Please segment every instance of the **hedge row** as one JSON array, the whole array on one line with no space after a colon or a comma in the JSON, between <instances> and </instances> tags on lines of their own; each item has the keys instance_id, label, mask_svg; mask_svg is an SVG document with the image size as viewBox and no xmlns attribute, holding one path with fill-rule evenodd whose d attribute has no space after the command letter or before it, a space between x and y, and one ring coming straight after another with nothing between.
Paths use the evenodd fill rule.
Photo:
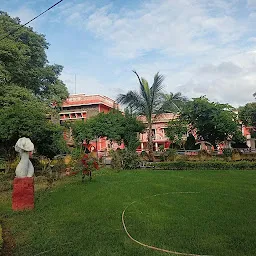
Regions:
<instances>
[{"instance_id":1,"label":"hedge row","mask_svg":"<svg viewBox=\"0 0 256 256\"><path fill-rule=\"evenodd\" d=\"M155 168L155 169L168 170L256 170L256 162L244 161L231 162L219 161L203 161L199 162L181 161L174 161L172 162L161 162L155 163L153 164Z\"/></svg>"}]
</instances>

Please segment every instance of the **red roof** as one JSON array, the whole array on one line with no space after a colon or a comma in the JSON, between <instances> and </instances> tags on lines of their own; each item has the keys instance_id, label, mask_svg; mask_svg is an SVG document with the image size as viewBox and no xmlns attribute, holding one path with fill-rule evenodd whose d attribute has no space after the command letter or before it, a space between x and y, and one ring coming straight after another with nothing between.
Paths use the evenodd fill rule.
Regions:
<instances>
[{"instance_id":1,"label":"red roof","mask_svg":"<svg viewBox=\"0 0 256 256\"><path fill-rule=\"evenodd\" d=\"M76 106L85 105L100 104L105 105L111 108L117 108L119 107L117 103L113 100L105 96L97 95L93 95L77 94L73 94L75 95L71 95L63 102L62 107Z\"/></svg>"}]
</instances>

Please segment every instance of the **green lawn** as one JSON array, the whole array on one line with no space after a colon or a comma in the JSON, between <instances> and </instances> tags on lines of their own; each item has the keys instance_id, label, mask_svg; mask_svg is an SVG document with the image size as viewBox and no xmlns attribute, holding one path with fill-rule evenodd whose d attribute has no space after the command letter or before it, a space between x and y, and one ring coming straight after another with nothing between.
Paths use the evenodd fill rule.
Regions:
<instances>
[{"instance_id":1,"label":"green lawn","mask_svg":"<svg viewBox=\"0 0 256 256\"><path fill-rule=\"evenodd\" d=\"M91 183L82 184L79 177L73 177L60 182L52 190L36 192L36 207L34 211L26 212L11 212L11 206L10 193L4 193L0 200L0 209L5 228L8 228L15 241L14 255L34 256L39 255L75 255L121 255L167 255L143 247L130 240L124 231L122 226L121 215L126 206L130 205L127 209L125 215L125 222L128 230L134 238L144 243L169 250L186 253L231 256L256 256L256 171L157 171L143 170L141 171L122 171L118 173L109 171L100 171ZM172 193L174 192L199 192L197 193ZM129 204L136 201L133 205Z\"/></svg>"}]
</instances>

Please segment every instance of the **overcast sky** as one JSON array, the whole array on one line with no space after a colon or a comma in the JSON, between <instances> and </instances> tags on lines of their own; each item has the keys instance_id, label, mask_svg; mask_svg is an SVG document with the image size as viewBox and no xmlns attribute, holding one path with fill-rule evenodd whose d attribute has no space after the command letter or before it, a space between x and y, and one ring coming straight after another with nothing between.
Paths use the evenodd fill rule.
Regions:
<instances>
[{"instance_id":1,"label":"overcast sky","mask_svg":"<svg viewBox=\"0 0 256 256\"><path fill-rule=\"evenodd\" d=\"M256 90L256 0L166 0L87 0L64 0L62 3L31 24L35 30L45 35L47 40L51 44L47 53L51 64L56 63L65 66L61 78L67 85L70 93L75 93L75 73L76 75L76 93L101 94L115 99L117 94L138 88L138 82L132 71L134 69L151 83L154 75L158 71L165 76L165 89L166 93L179 91L190 98L205 95L211 100L238 106L254 100L252 95ZM27 21L54 4L58 0L0 0L0 9L8 12L11 16L20 17L23 24Z\"/></svg>"}]
</instances>

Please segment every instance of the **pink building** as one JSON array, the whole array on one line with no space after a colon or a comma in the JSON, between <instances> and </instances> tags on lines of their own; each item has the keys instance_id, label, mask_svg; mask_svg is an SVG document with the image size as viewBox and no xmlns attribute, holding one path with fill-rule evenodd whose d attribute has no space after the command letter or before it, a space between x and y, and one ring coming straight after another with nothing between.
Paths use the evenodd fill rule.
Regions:
<instances>
[{"instance_id":1,"label":"pink building","mask_svg":"<svg viewBox=\"0 0 256 256\"><path fill-rule=\"evenodd\" d=\"M247 127L244 125L242 125L242 131L243 137L244 135L246 139L246 143L249 148L254 149L255 149L255 143L256 139L254 138L252 138L251 133L254 131L254 127Z\"/></svg>"},{"instance_id":2,"label":"pink building","mask_svg":"<svg viewBox=\"0 0 256 256\"><path fill-rule=\"evenodd\" d=\"M59 113L60 117L60 122L81 120L85 120L96 115L101 112L108 113L110 110L119 108L119 105L113 100L105 96L97 95L74 94L69 96L62 104L61 112ZM125 146L121 145L120 146L116 143L111 143L105 138L99 138L94 140L90 141L89 147L91 150L95 150L99 152L104 152L111 148L111 149L122 148ZM75 145L72 137L72 130L68 130L64 133L64 137L70 146Z\"/></svg>"},{"instance_id":3,"label":"pink building","mask_svg":"<svg viewBox=\"0 0 256 256\"><path fill-rule=\"evenodd\" d=\"M153 140L154 146L154 151L159 151L160 146L161 147L165 149L169 148L169 147L171 143L166 135L165 131L168 125L168 122L178 117L177 116L177 115L170 113L163 113L165 114L155 115L153 116L152 133ZM140 146L137 148L137 152L140 152L147 149L148 139L148 133L146 129L145 133L141 134L139 138L140 142ZM147 124L147 122L145 116L139 116L138 119L139 120L146 124Z\"/></svg>"},{"instance_id":4,"label":"pink building","mask_svg":"<svg viewBox=\"0 0 256 256\"><path fill-rule=\"evenodd\" d=\"M105 96L97 95L73 94L75 95L71 95L63 102L62 107L62 109L60 113L60 121L73 120L86 119L96 115L101 112L107 113L112 109L118 109L119 105L113 100Z\"/></svg>"}]
</instances>

